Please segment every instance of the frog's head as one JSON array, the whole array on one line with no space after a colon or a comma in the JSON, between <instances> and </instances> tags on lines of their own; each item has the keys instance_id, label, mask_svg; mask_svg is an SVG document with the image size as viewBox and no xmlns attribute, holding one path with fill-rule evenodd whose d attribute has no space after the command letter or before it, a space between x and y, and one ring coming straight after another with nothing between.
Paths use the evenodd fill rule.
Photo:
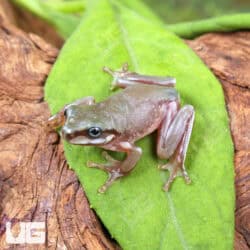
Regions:
<instances>
[{"instance_id":1,"label":"frog's head","mask_svg":"<svg viewBox=\"0 0 250 250\"><path fill-rule=\"evenodd\" d=\"M65 109L65 122L61 130L63 138L72 144L87 145L101 145L106 144L112 141L118 133L110 126L110 118L108 113L101 111L101 112L97 109L95 105L89 105L91 106L86 105L82 106L76 105L71 105Z\"/></svg>"}]
</instances>

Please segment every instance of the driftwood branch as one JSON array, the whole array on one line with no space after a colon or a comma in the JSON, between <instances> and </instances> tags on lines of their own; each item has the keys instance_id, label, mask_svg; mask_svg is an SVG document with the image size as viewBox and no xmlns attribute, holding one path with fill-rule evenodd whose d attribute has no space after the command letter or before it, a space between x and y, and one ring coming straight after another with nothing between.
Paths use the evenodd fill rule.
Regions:
<instances>
[{"instance_id":1,"label":"driftwood branch","mask_svg":"<svg viewBox=\"0 0 250 250\"><path fill-rule=\"evenodd\" d=\"M235 150L235 185L236 189L235 232L235 249L245 250L250 248L250 161L250 73L249 69L250 61L250 32L234 32L236 33L218 34L208 34L188 43L214 73L221 82L224 92L230 120L231 133L233 138Z\"/></svg>"},{"instance_id":2,"label":"driftwood branch","mask_svg":"<svg viewBox=\"0 0 250 250\"><path fill-rule=\"evenodd\" d=\"M2 1L0 7L0 107L1 111L0 116L0 249L114 249L118 246L111 240L90 208L82 187L80 185L74 172L69 169L65 160L60 139L56 133L48 133L43 126L50 114L47 104L43 100L43 89L45 80L58 53L57 49L36 35L28 32L38 32L40 36L48 35L46 25L40 20L40 29L30 29L29 23L31 19L8 4L8 1ZM248 68L250 63L250 32L238 32L229 34L208 34L188 43L211 69L219 79L223 87L229 115L232 134L235 146L235 167L236 177L235 181L237 198L236 203L236 220L235 249L249 249L250 243L250 136L249 128L250 120L250 72ZM18 231L18 221L45 221L47 234L46 244L33 246L21 245L7 245L5 226L7 221L13 222L13 232ZM61 39L54 33L50 41L57 45L61 45ZM21 24L17 22L21 14L23 18Z\"/></svg>"},{"instance_id":3,"label":"driftwood branch","mask_svg":"<svg viewBox=\"0 0 250 250\"><path fill-rule=\"evenodd\" d=\"M5 21L0 21L0 146L0 249L17 249L14 245L7 245L6 240L5 224L9 221L14 225L13 232L19 231L19 221L46 221L47 236L45 245L27 246L18 245L18 249L115 249L115 244L111 242L105 234L101 225L90 208L84 192L73 171L69 169L65 160L60 139L56 133L49 133L45 130L44 123L50 116L48 106L43 100L43 89L45 80L59 51L36 35L25 33Z\"/></svg>"}]
</instances>

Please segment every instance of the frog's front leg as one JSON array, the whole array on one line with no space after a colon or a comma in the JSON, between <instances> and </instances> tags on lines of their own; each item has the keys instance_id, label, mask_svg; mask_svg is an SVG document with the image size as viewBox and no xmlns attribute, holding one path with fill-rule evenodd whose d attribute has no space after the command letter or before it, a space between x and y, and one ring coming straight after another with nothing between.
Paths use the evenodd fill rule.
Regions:
<instances>
[{"instance_id":1,"label":"frog's front leg","mask_svg":"<svg viewBox=\"0 0 250 250\"><path fill-rule=\"evenodd\" d=\"M65 113L70 106L75 105L91 105L95 103L94 97L90 96L89 96L77 100L72 103L66 105L57 113L49 118L47 123L47 127L52 128L50 129L55 129L64 125L65 121Z\"/></svg>"},{"instance_id":2,"label":"frog's front leg","mask_svg":"<svg viewBox=\"0 0 250 250\"><path fill-rule=\"evenodd\" d=\"M158 76L142 75L135 72L132 72L128 71L128 65L127 63L123 65L121 70L116 70L116 71L109 69L111 68L105 67L103 68L104 72L108 73L113 76L112 89L116 87L126 88L126 87L137 84L147 84L160 85L168 87L174 87L176 82L176 79L171 77L165 76Z\"/></svg>"},{"instance_id":3,"label":"frog's front leg","mask_svg":"<svg viewBox=\"0 0 250 250\"><path fill-rule=\"evenodd\" d=\"M192 130L194 118L194 108L190 105L185 105L180 110L178 102L172 102L167 105L167 109L166 116L159 130L158 138L157 153L160 159L169 159L169 162L167 164L160 166L160 169L165 169L169 170L170 174L169 178L163 188L166 191L168 191L170 186L174 179L178 176L183 176L187 184L191 182L191 181L186 171L184 163L189 142Z\"/></svg>"},{"instance_id":4,"label":"frog's front leg","mask_svg":"<svg viewBox=\"0 0 250 250\"><path fill-rule=\"evenodd\" d=\"M123 161L119 161L113 158L105 151L103 153L104 158L108 161L107 162L103 164L99 163L89 162L87 164L88 167L92 167L97 168L103 170L108 173L109 176L107 180L104 185L100 187L98 191L103 194L107 189L115 180L123 176L128 174L135 166L139 159L140 159L142 152L141 148L137 147L133 145L128 142L121 142L117 150L118 151L127 153L126 159Z\"/></svg>"}]
</instances>

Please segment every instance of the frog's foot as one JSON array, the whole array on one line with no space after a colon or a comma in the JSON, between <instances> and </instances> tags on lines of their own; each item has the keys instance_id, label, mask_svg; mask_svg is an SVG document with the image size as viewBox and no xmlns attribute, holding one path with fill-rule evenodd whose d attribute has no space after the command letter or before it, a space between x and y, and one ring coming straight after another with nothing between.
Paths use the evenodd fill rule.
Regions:
<instances>
[{"instance_id":1,"label":"frog's foot","mask_svg":"<svg viewBox=\"0 0 250 250\"><path fill-rule=\"evenodd\" d=\"M113 158L105 151L103 151L102 155L107 161L107 162L102 164L102 163L87 162L87 166L93 168L97 168L102 170L108 173L108 178L104 185L101 186L98 190L98 192L103 193L107 190L108 186L109 188L115 180L123 176L124 176L120 168L121 162Z\"/></svg>"},{"instance_id":2,"label":"frog's foot","mask_svg":"<svg viewBox=\"0 0 250 250\"><path fill-rule=\"evenodd\" d=\"M118 70L113 70L108 67L103 67L103 71L113 76L113 80L111 86L111 90L115 89L117 87L124 87L121 81L125 76L129 74L132 73L128 71L128 63L124 63L122 66L122 68Z\"/></svg>"},{"instance_id":3,"label":"frog's foot","mask_svg":"<svg viewBox=\"0 0 250 250\"><path fill-rule=\"evenodd\" d=\"M158 168L162 170L167 170L171 173L170 174L169 178L163 187L164 192L165 191L168 191L170 187L172 182L173 182L176 177L181 176L182 176L187 184L190 184L191 182L191 180L185 168L184 164L179 163L175 161L170 161L169 163L159 166Z\"/></svg>"},{"instance_id":4,"label":"frog's foot","mask_svg":"<svg viewBox=\"0 0 250 250\"><path fill-rule=\"evenodd\" d=\"M108 67L104 66L103 69L103 71L109 74L114 77L117 77L122 76L127 73L129 72L128 69L128 63L124 63L122 66L122 68L118 70L113 70Z\"/></svg>"}]
</instances>

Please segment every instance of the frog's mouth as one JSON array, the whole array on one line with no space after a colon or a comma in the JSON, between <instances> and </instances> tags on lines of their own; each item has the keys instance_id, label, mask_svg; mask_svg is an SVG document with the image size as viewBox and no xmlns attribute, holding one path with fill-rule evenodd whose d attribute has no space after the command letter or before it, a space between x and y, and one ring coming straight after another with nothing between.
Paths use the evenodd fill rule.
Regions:
<instances>
[{"instance_id":1,"label":"frog's mouth","mask_svg":"<svg viewBox=\"0 0 250 250\"><path fill-rule=\"evenodd\" d=\"M115 134L110 134L110 133L105 135L105 132L101 137L95 138L91 138L84 132L76 132L72 134L63 134L64 139L71 143L71 144L82 145L101 145L106 144L110 142L115 138Z\"/></svg>"},{"instance_id":2,"label":"frog's mouth","mask_svg":"<svg viewBox=\"0 0 250 250\"><path fill-rule=\"evenodd\" d=\"M89 139L88 137L84 136L78 136L70 140L69 142L73 144L88 145L101 145L109 143L115 136L116 135L109 135L105 138L101 138Z\"/></svg>"}]
</instances>

